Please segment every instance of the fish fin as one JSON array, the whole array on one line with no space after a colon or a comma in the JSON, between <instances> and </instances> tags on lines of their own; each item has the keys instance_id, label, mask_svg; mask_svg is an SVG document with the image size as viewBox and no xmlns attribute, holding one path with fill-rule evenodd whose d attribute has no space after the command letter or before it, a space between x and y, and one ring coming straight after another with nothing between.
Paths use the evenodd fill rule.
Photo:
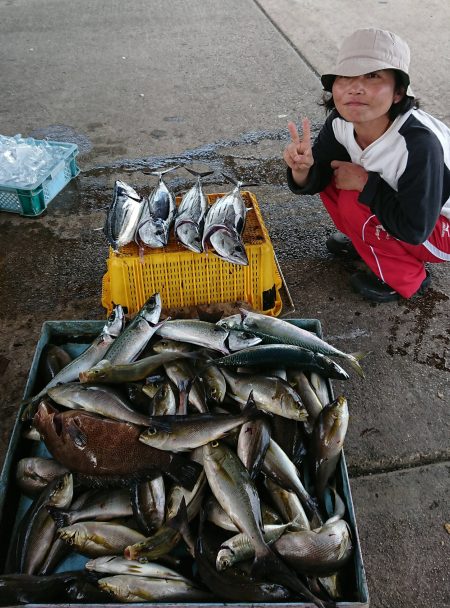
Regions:
<instances>
[{"instance_id":1,"label":"fish fin","mask_svg":"<svg viewBox=\"0 0 450 608\"><path fill-rule=\"evenodd\" d=\"M67 431L69 436L73 441L77 447L82 448L86 447L87 443L87 436L80 428L77 424L74 419L69 419L67 426Z\"/></svg>"},{"instance_id":2,"label":"fish fin","mask_svg":"<svg viewBox=\"0 0 450 608\"><path fill-rule=\"evenodd\" d=\"M195 557L195 540L190 529L189 524L188 515L185 497L183 496L180 502L179 508L176 514L166 522L166 525L179 532L186 544L188 550L192 557Z\"/></svg>"},{"instance_id":3,"label":"fish fin","mask_svg":"<svg viewBox=\"0 0 450 608\"><path fill-rule=\"evenodd\" d=\"M194 170L193 169L186 166L182 167L185 169L192 174L192 175L201 177L205 177L214 173L216 171L212 170L202 172Z\"/></svg>"},{"instance_id":4,"label":"fish fin","mask_svg":"<svg viewBox=\"0 0 450 608\"><path fill-rule=\"evenodd\" d=\"M193 489L203 468L200 464L194 461L189 461L185 458L177 454L173 454L170 464L166 472L168 475L178 483L189 490Z\"/></svg>"},{"instance_id":5,"label":"fish fin","mask_svg":"<svg viewBox=\"0 0 450 608\"><path fill-rule=\"evenodd\" d=\"M242 325L247 316L249 312L249 311L244 308L239 308L239 313L241 317L241 323Z\"/></svg>"},{"instance_id":6,"label":"fish fin","mask_svg":"<svg viewBox=\"0 0 450 608\"><path fill-rule=\"evenodd\" d=\"M257 406L254 400L253 395L253 390L251 390L246 403L242 410L242 414L246 416L248 420L259 417L261 417L265 414Z\"/></svg>"},{"instance_id":7,"label":"fish fin","mask_svg":"<svg viewBox=\"0 0 450 608\"><path fill-rule=\"evenodd\" d=\"M51 505L46 505L47 510L55 522L57 529L71 525L70 511L65 511Z\"/></svg>"},{"instance_id":8,"label":"fish fin","mask_svg":"<svg viewBox=\"0 0 450 608\"><path fill-rule=\"evenodd\" d=\"M362 359L373 351L368 351L366 352L360 352L350 353L347 358L350 365L362 378L366 378L364 372L359 362Z\"/></svg>"}]
</instances>

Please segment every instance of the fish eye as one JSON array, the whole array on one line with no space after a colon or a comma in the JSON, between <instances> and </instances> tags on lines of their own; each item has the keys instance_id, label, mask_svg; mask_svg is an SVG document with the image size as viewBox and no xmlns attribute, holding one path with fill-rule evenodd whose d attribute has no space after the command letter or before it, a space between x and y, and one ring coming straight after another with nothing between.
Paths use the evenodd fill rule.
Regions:
<instances>
[{"instance_id":1,"label":"fish eye","mask_svg":"<svg viewBox=\"0 0 450 608\"><path fill-rule=\"evenodd\" d=\"M217 441L212 441L211 443L211 447L213 447L214 448L219 446L219 442Z\"/></svg>"},{"instance_id":2,"label":"fish eye","mask_svg":"<svg viewBox=\"0 0 450 608\"><path fill-rule=\"evenodd\" d=\"M150 427L148 430L148 434L153 436L153 435L157 434L157 429L154 427Z\"/></svg>"}]
</instances>

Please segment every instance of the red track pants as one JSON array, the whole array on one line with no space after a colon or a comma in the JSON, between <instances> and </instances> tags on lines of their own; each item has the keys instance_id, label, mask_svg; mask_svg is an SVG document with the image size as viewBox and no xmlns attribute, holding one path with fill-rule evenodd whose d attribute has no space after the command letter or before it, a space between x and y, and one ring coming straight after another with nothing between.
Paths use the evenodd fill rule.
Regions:
<instances>
[{"instance_id":1,"label":"red track pants","mask_svg":"<svg viewBox=\"0 0 450 608\"><path fill-rule=\"evenodd\" d=\"M358 202L359 191L338 190L332 182L320 195L323 202L337 229L349 237L362 259L377 276L405 298L411 297L420 287L426 276L424 262L439 262L450 261L450 220L441 215L432 233L424 243L419 245L411 245L388 234L369 207Z\"/></svg>"}]
</instances>

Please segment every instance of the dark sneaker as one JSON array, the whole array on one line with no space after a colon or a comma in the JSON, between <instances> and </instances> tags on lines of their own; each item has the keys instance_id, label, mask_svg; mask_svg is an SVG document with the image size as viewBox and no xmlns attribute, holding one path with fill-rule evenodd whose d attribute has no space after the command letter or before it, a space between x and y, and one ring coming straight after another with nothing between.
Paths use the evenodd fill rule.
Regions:
<instances>
[{"instance_id":1,"label":"dark sneaker","mask_svg":"<svg viewBox=\"0 0 450 608\"><path fill-rule=\"evenodd\" d=\"M352 259L356 259L360 257L352 243L352 241L345 235L339 232L337 232L327 239L325 244L328 251L336 255L344 256Z\"/></svg>"},{"instance_id":2,"label":"dark sneaker","mask_svg":"<svg viewBox=\"0 0 450 608\"><path fill-rule=\"evenodd\" d=\"M398 293L380 279L374 273L359 272L352 275L350 279L350 283L354 290L364 298L368 300L380 303L395 301L402 297ZM414 295L422 296L432 280L428 272L427 274L418 291Z\"/></svg>"}]
</instances>

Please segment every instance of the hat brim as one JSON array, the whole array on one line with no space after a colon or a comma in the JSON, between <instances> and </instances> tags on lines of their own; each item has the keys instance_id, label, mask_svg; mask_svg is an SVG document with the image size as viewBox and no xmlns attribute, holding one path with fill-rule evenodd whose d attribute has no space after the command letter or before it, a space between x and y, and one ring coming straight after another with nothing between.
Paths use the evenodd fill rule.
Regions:
<instances>
[{"instance_id":1,"label":"hat brim","mask_svg":"<svg viewBox=\"0 0 450 608\"><path fill-rule=\"evenodd\" d=\"M399 73L402 80L402 84L405 86L406 92L406 96L414 98L415 96L410 86L410 76L401 70L377 62L375 67L367 70L368 64L367 61L364 65L363 71L359 70L357 66L350 69L343 69L339 71L348 73L341 73L338 75L350 77L357 76L379 70L384 69L392 69ZM332 87L337 74L330 73L321 75L321 82L325 91L332 92Z\"/></svg>"}]
</instances>

